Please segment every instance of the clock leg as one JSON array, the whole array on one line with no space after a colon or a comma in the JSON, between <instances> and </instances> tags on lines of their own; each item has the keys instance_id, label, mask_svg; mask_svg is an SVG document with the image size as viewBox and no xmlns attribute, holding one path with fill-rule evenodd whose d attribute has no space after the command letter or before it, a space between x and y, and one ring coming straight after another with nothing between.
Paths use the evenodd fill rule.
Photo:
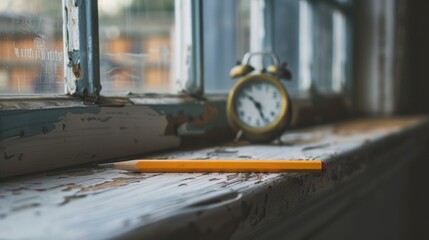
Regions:
<instances>
[{"instance_id":1,"label":"clock leg","mask_svg":"<svg viewBox=\"0 0 429 240\"><path fill-rule=\"evenodd\" d=\"M234 139L235 144L236 143L239 142L240 139L243 133L243 130L240 129L237 133Z\"/></svg>"},{"instance_id":2,"label":"clock leg","mask_svg":"<svg viewBox=\"0 0 429 240\"><path fill-rule=\"evenodd\" d=\"M280 146L285 145L285 143L281 140L281 136L283 135L277 135L275 139L275 143L279 145Z\"/></svg>"}]
</instances>

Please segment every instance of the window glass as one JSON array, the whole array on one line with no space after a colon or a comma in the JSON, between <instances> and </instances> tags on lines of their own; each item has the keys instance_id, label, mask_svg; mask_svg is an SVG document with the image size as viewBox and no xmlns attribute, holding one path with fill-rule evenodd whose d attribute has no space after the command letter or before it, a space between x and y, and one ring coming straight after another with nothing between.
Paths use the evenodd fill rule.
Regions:
<instances>
[{"instance_id":1,"label":"window glass","mask_svg":"<svg viewBox=\"0 0 429 240\"><path fill-rule=\"evenodd\" d=\"M0 93L3 94L64 93L63 60L62 10L61 5L61 1L43 0L1 0L0 6Z\"/></svg>"},{"instance_id":2,"label":"window glass","mask_svg":"<svg viewBox=\"0 0 429 240\"><path fill-rule=\"evenodd\" d=\"M293 76L292 81L282 81L289 92L298 90L299 85L301 78L299 70L300 60L300 49L306 47L304 39L300 36L300 28L306 28L300 21L300 9L303 1L289 0L273 0L273 51L278 55L280 62L286 62L288 68L292 73Z\"/></svg>"},{"instance_id":3,"label":"window glass","mask_svg":"<svg viewBox=\"0 0 429 240\"><path fill-rule=\"evenodd\" d=\"M326 92L341 92L344 87L346 75L347 48L346 39L346 23L344 15L339 10L335 9L328 5L322 2L313 4L312 30L313 36L313 48L312 79L319 91Z\"/></svg>"},{"instance_id":4,"label":"window glass","mask_svg":"<svg viewBox=\"0 0 429 240\"><path fill-rule=\"evenodd\" d=\"M173 62L174 26L175 28L174 18L175 0L98 0L99 6L100 63L102 91L104 93L147 92L167 92L174 89L173 76Z\"/></svg>"},{"instance_id":5,"label":"window glass","mask_svg":"<svg viewBox=\"0 0 429 240\"><path fill-rule=\"evenodd\" d=\"M334 5L321 1L272 0L265 8L269 10L265 20L272 23L270 29L255 29L251 16L256 2L265 2L260 0L203 0L203 21L204 83L206 92L228 92L235 82L229 76L229 71L244 54L252 49L253 38L260 33L270 36L265 51L274 51L279 57L280 61L286 61L293 74L293 80L286 83L288 90L308 90L312 84L321 92L341 92L344 87L348 68L347 63L348 59L347 24L344 14ZM175 39L181 36L175 36L175 0L98 0L100 24L100 59L101 81L104 93L151 92L172 92L177 88L174 73L178 68L174 62ZM3 49L0 53L0 94L64 93L62 25L61 1L39 0L1 0L0 5L0 45ZM351 0L335 0L341 4L349 4Z\"/></svg>"},{"instance_id":6,"label":"window glass","mask_svg":"<svg viewBox=\"0 0 429 240\"><path fill-rule=\"evenodd\" d=\"M204 0L204 55L205 84L207 92L228 92L236 81L230 79L228 73L232 66L256 43L258 49L265 51L272 51L277 54L281 62L286 62L293 75L292 81L282 81L289 91L309 91L311 86L315 87L321 92L343 92L347 73L347 59L348 49L346 29L346 20L344 14L334 6L323 1L315 1L277 0L269 1L252 0L242 1L213 0ZM252 20L249 15L253 11L265 11L267 23L264 28L253 21L258 16L252 15ZM260 34L264 34L266 43L260 48ZM350 1L339 1L343 4Z\"/></svg>"},{"instance_id":7,"label":"window glass","mask_svg":"<svg viewBox=\"0 0 429 240\"><path fill-rule=\"evenodd\" d=\"M242 59L245 53L249 51L250 47L250 0L203 0L203 24L204 52L204 83L206 92L225 92L229 91L235 82L229 76L230 69L235 66L237 61Z\"/></svg>"},{"instance_id":8,"label":"window glass","mask_svg":"<svg viewBox=\"0 0 429 240\"><path fill-rule=\"evenodd\" d=\"M352 4L352 0L334 0L337 2L341 4L348 5Z\"/></svg>"}]
</instances>

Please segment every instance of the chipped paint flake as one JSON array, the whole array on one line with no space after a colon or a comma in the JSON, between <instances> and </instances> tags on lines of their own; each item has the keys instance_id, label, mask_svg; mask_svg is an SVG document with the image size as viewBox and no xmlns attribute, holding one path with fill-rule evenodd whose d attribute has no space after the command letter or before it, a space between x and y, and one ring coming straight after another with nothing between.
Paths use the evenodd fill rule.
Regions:
<instances>
[{"instance_id":1,"label":"chipped paint flake","mask_svg":"<svg viewBox=\"0 0 429 240\"><path fill-rule=\"evenodd\" d=\"M114 178L111 180L92 186L84 188L83 188L78 192L91 192L114 188L119 187L125 186L129 184L139 182L143 180L143 178L139 177L140 178L134 177L136 178L132 178L126 177L128 178L122 177L118 178Z\"/></svg>"},{"instance_id":2,"label":"chipped paint flake","mask_svg":"<svg viewBox=\"0 0 429 240\"><path fill-rule=\"evenodd\" d=\"M202 112L200 111L192 111L190 112L180 111L173 115L168 115L167 118L168 124L166 130L166 135L181 135L179 136L188 135L194 135L203 134L206 128L214 124L222 118L219 107L208 102L203 105L203 110L201 115L194 115Z\"/></svg>"},{"instance_id":3,"label":"chipped paint flake","mask_svg":"<svg viewBox=\"0 0 429 240\"><path fill-rule=\"evenodd\" d=\"M64 37L64 48L67 53L68 54L64 54L65 59L64 60L65 78L67 90L68 94L74 94L76 91L76 80L81 79L83 75L82 71L82 67L80 65L80 55L79 51L80 47L79 36L79 11L77 5L75 4L75 0L65 0L63 1Z\"/></svg>"},{"instance_id":4,"label":"chipped paint flake","mask_svg":"<svg viewBox=\"0 0 429 240\"><path fill-rule=\"evenodd\" d=\"M46 168L61 167L127 156L131 156L162 149L178 147L180 143L180 138L174 135L166 136L164 133L167 126L166 116L160 114L148 107L128 107L118 108L105 107L96 109L95 113L90 112L78 114L72 113L67 113L56 121L52 121L52 125L45 134L31 136L23 138L8 138L2 141L1 156L5 161L0 161L0 177L8 176L29 171L42 170ZM31 161L31 168L26 167L29 161Z\"/></svg>"}]
</instances>

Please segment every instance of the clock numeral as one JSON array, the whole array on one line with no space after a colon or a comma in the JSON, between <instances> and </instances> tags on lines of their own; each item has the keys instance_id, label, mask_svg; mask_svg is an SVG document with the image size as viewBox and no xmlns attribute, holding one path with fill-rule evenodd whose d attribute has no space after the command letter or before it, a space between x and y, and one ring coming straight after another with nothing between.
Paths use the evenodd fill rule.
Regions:
<instances>
[{"instance_id":1,"label":"clock numeral","mask_svg":"<svg viewBox=\"0 0 429 240\"><path fill-rule=\"evenodd\" d=\"M259 83L254 85L257 90L262 90L262 85Z\"/></svg>"},{"instance_id":2,"label":"clock numeral","mask_svg":"<svg viewBox=\"0 0 429 240\"><path fill-rule=\"evenodd\" d=\"M273 118L275 116L275 112L273 111L270 112L270 113Z\"/></svg>"},{"instance_id":3,"label":"clock numeral","mask_svg":"<svg viewBox=\"0 0 429 240\"><path fill-rule=\"evenodd\" d=\"M261 126L260 120L258 118L256 121L256 126L259 126L257 127Z\"/></svg>"},{"instance_id":4,"label":"clock numeral","mask_svg":"<svg viewBox=\"0 0 429 240\"><path fill-rule=\"evenodd\" d=\"M273 98L276 99L278 98L278 93L277 92L273 92Z\"/></svg>"},{"instance_id":5,"label":"clock numeral","mask_svg":"<svg viewBox=\"0 0 429 240\"><path fill-rule=\"evenodd\" d=\"M281 105L280 102L276 102L276 108L279 109Z\"/></svg>"}]
</instances>

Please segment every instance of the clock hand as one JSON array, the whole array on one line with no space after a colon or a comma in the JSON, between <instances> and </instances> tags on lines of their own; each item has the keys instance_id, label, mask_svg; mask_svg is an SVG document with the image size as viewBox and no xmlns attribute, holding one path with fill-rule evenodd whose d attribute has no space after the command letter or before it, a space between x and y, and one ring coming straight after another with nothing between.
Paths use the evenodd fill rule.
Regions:
<instances>
[{"instance_id":1,"label":"clock hand","mask_svg":"<svg viewBox=\"0 0 429 240\"><path fill-rule=\"evenodd\" d=\"M262 110L262 104L261 106L260 102L256 101L253 97L246 94L245 93L245 97L246 97L253 102L255 106L259 112L260 115L263 121L264 120L265 122L269 122L268 121L265 117Z\"/></svg>"}]
</instances>

